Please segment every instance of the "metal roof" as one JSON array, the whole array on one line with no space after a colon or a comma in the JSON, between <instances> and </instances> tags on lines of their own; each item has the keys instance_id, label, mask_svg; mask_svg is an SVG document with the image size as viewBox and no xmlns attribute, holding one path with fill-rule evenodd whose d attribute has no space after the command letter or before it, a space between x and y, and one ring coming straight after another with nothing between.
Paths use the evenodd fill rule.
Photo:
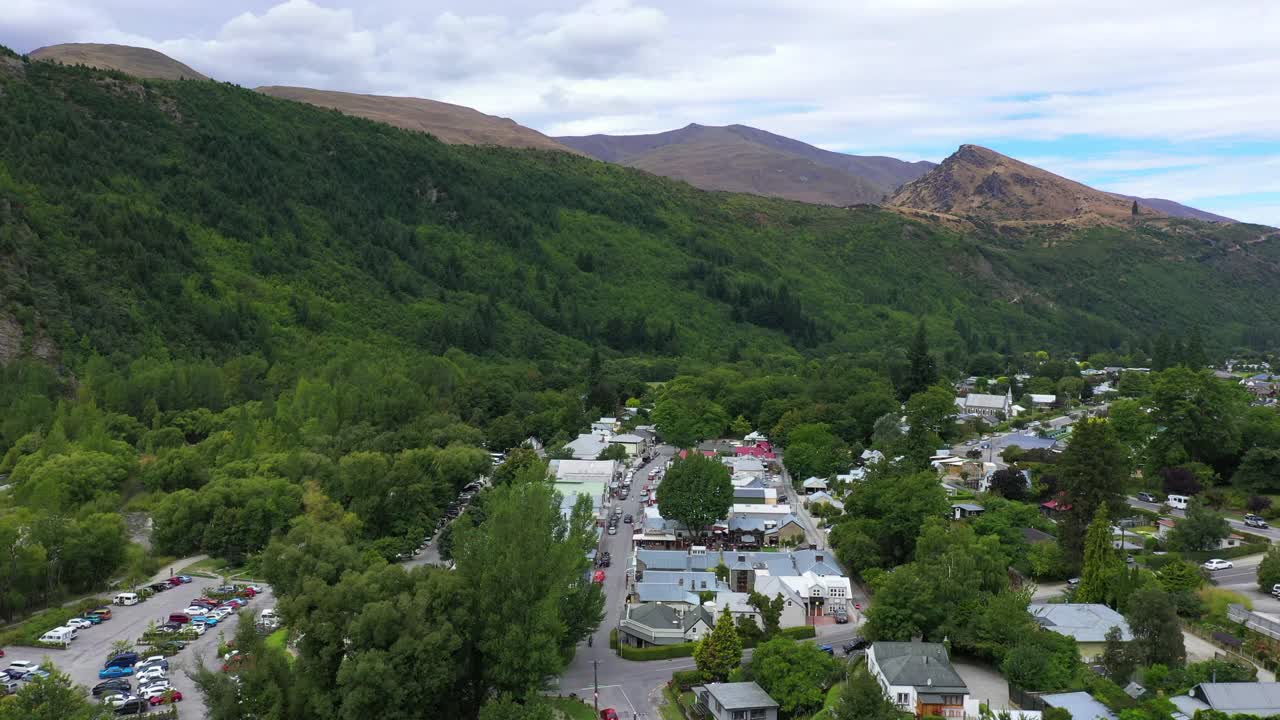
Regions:
<instances>
[{"instance_id":1,"label":"metal roof","mask_svg":"<svg viewBox=\"0 0 1280 720\"><path fill-rule=\"evenodd\" d=\"M741 709L774 708L779 707L778 703L769 696L756 682L740 682L738 683L709 683L704 686L707 692L713 697L726 709L732 710Z\"/></svg>"}]
</instances>

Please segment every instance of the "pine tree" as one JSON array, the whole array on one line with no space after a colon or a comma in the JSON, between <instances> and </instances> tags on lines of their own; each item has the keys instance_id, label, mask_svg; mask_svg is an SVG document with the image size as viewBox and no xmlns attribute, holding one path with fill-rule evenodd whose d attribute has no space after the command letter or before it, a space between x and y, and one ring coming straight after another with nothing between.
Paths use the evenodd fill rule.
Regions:
<instances>
[{"instance_id":1,"label":"pine tree","mask_svg":"<svg viewBox=\"0 0 1280 720\"><path fill-rule=\"evenodd\" d=\"M1162 333L1156 340L1152 351L1151 370L1156 371L1162 371L1169 368L1172 363L1170 341L1169 337Z\"/></svg>"},{"instance_id":2,"label":"pine tree","mask_svg":"<svg viewBox=\"0 0 1280 720\"><path fill-rule=\"evenodd\" d=\"M1104 602L1107 598L1109 585L1123 570L1123 564L1112 543L1112 533L1106 504L1100 506L1088 528L1085 541L1084 562L1080 583L1075 592L1074 601L1081 603L1095 603Z\"/></svg>"},{"instance_id":3,"label":"pine tree","mask_svg":"<svg viewBox=\"0 0 1280 720\"><path fill-rule=\"evenodd\" d=\"M1186 343L1183 360L1185 365L1190 368L1196 370L1200 370L1204 368L1208 365L1208 360L1203 345L1203 339L1199 326L1193 328L1191 334Z\"/></svg>"},{"instance_id":4,"label":"pine tree","mask_svg":"<svg viewBox=\"0 0 1280 720\"><path fill-rule=\"evenodd\" d=\"M924 320L920 319L917 329L908 353L909 366L908 373L900 393L903 400L908 398L926 389L935 383L939 377L935 358L930 354Z\"/></svg>"},{"instance_id":5,"label":"pine tree","mask_svg":"<svg viewBox=\"0 0 1280 720\"><path fill-rule=\"evenodd\" d=\"M707 681L723 682L728 678L730 673L741 665L743 647L741 639L726 605L711 632L698 643L694 650L694 657L697 668Z\"/></svg>"}]
</instances>

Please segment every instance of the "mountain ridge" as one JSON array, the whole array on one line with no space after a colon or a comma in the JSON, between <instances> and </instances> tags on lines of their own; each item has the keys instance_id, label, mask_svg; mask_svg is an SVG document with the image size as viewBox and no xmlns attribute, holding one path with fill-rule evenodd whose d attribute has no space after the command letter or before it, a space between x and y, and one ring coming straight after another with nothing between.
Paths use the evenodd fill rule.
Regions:
<instances>
[{"instance_id":1,"label":"mountain ridge","mask_svg":"<svg viewBox=\"0 0 1280 720\"><path fill-rule=\"evenodd\" d=\"M62 63L68 65L84 65L100 69L115 70L140 78L170 80L209 80L210 78L175 59L152 49L126 45L95 43L63 43L37 48L28 54L33 60Z\"/></svg>"}]
</instances>

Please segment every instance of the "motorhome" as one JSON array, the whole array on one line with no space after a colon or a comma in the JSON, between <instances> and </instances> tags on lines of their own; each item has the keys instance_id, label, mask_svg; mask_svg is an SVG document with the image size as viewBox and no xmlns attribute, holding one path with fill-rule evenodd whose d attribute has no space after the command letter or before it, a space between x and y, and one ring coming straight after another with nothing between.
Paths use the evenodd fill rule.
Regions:
<instances>
[{"instance_id":1,"label":"motorhome","mask_svg":"<svg viewBox=\"0 0 1280 720\"><path fill-rule=\"evenodd\" d=\"M1171 494L1167 496L1166 504L1172 508L1183 510L1187 509L1189 497L1187 496Z\"/></svg>"},{"instance_id":2,"label":"motorhome","mask_svg":"<svg viewBox=\"0 0 1280 720\"><path fill-rule=\"evenodd\" d=\"M114 604L127 606L136 605L139 601L139 595L130 592L117 594L113 599Z\"/></svg>"},{"instance_id":3,"label":"motorhome","mask_svg":"<svg viewBox=\"0 0 1280 720\"><path fill-rule=\"evenodd\" d=\"M69 646L75 637L75 629L68 627L57 627L43 634L38 640L42 643L65 646Z\"/></svg>"}]
</instances>

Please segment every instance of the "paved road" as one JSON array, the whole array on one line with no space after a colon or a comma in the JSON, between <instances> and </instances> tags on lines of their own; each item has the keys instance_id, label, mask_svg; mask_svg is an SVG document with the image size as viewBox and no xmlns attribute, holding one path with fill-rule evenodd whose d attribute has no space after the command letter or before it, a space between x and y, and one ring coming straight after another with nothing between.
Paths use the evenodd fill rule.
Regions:
<instances>
[{"instance_id":1,"label":"paved road","mask_svg":"<svg viewBox=\"0 0 1280 720\"><path fill-rule=\"evenodd\" d=\"M220 586L221 580L196 578L193 582L155 595L150 600L131 607L112 606L113 618L97 626L82 630L69 649L63 650L17 647L6 648L5 665L13 660L50 661L61 670L68 673L74 683L83 687L86 692L99 681L97 674L110 653L111 644L117 640L137 641L151 621L164 622L169 614L183 611L192 599L201 595L205 589ZM170 659L169 680L182 694L185 700L179 704L181 718L199 720L207 715L202 696L191 677L201 662L210 667L221 666L216 657L218 630L211 630ZM233 638L241 618L252 619L264 608L274 606L274 598L268 590L235 615L230 616L218 626L226 638Z\"/></svg>"},{"instance_id":2,"label":"paved road","mask_svg":"<svg viewBox=\"0 0 1280 720\"><path fill-rule=\"evenodd\" d=\"M1280 541L1280 530L1274 527L1262 528L1247 527L1240 518L1227 517L1227 521L1233 531L1240 531L1262 536L1267 538L1272 542ZM1138 500L1133 497L1127 497L1129 506L1155 512L1162 512L1163 505L1156 503L1149 503ZM1181 518L1186 515L1182 510L1171 508L1166 514L1170 517Z\"/></svg>"}]
</instances>

